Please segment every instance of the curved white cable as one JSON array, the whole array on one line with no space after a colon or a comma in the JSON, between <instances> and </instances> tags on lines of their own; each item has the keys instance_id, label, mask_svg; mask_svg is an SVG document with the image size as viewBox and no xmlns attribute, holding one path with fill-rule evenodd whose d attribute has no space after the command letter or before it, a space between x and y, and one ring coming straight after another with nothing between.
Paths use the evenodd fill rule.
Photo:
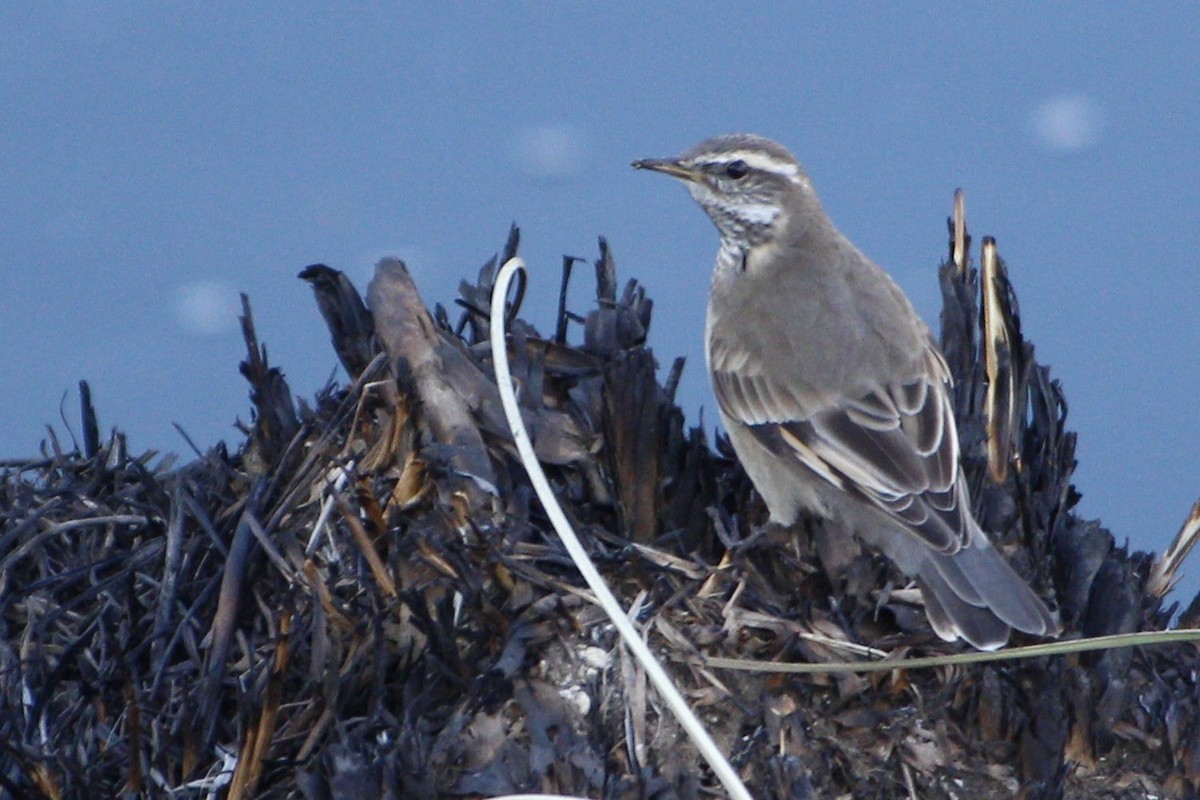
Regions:
<instances>
[{"instance_id":1,"label":"curved white cable","mask_svg":"<svg viewBox=\"0 0 1200 800\"><path fill-rule=\"evenodd\" d=\"M497 274L491 297L490 326L490 342L497 383L514 442L537 495L569 554L601 605L661 696L695 744L730 796L738 800L753 800L752 796L647 646L589 558L558 503L537 459L522 419L512 383L507 354L505 328L505 300L513 275L526 267L522 259L515 257L506 262Z\"/></svg>"}]
</instances>

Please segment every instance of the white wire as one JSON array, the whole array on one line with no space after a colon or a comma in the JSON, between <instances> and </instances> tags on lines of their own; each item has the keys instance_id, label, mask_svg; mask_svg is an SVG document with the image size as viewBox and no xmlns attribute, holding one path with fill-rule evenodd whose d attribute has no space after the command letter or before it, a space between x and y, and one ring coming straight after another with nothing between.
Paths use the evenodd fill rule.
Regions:
<instances>
[{"instance_id":1,"label":"white wire","mask_svg":"<svg viewBox=\"0 0 1200 800\"><path fill-rule=\"evenodd\" d=\"M588 556L561 509L535 455L517 403L508 362L504 324L506 315L505 302L513 275L526 267L522 259L515 257L504 263L497 275L491 298L490 325L490 341L497 383L514 442L537 495L569 554L597 599L667 705L693 741L730 796L738 800L753 800L752 796L682 696L674 683L652 654Z\"/></svg>"}]
</instances>

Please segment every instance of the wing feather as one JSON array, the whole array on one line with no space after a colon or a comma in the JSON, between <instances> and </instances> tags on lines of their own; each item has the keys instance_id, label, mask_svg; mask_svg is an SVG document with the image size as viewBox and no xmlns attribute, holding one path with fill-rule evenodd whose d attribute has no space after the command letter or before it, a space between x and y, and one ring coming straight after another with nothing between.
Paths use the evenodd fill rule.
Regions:
<instances>
[{"instance_id":1,"label":"wing feather","mask_svg":"<svg viewBox=\"0 0 1200 800\"><path fill-rule=\"evenodd\" d=\"M957 552L970 534L965 490L959 479L959 451L950 397L951 384L948 369L936 349L929 348L923 375L902 383L877 387L854 398L844 398L831 404L815 397L804 399L789 387L774 384L761 373L748 375L744 370L721 370L721 364L713 363L714 386L721 409L732 419L745 424L760 441L782 457L796 459L823 480L866 501L931 548L943 553Z\"/></svg>"}]
</instances>

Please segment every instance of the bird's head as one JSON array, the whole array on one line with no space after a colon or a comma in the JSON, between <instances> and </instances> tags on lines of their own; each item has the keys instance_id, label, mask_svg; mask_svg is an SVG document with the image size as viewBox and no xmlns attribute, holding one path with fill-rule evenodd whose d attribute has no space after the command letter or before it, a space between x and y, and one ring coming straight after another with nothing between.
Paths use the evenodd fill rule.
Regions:
<instances>
[{"instance_id":1,"label":"bird's head","mask_svg":"<svg viewBox=\"0 0 1200 800\"><path fill-rule=\"evenodd\" d=\"M771 140L751 134L730 134L707 139L673 159L646 159L633 162L635 168L657 171L684 181L692 195L714 222L723 240L744 250L771 241L788 223L792 215L818 203L808 177L798 162L786 148Z\"/></svg>"}]
</instances>

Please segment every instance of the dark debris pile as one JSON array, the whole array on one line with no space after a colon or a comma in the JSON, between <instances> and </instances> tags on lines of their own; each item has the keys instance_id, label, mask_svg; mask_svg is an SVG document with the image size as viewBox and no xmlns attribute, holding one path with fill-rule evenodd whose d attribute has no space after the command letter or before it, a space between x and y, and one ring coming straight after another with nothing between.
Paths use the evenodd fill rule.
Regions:
<instances>
[{"instance_id":1,"label":"dark debris pile","mask_svg":"<svg viewBox=\"0 0 1200 800\"><path fill-rule=\"evenodd\" d=\"M427 309L400 261L381 261L365 302L342 274L320 264L304 270L351 383L325 387L310 405L297 400L256 339L248 302L243 321L254 417L236 454L219 446L186 466L128 452L119 433L103 443L85 391L83 444L68 450L53 437L37 459L5 462L0 470L0 798L89 797L435 798L540 791L609 798L710 797L713 780L592 602L535 500L503 419L488 352L487 309L494 268L518 249L515 229L502 254L461 289L461 319ZM562 305L554 336L544 338L511 310L509 351L535 448L592 555L758 797L1172 797L1195 797L1200 783L1199 657L1190 644L954 670L901 671L867 677L767 677L695 666L697 653L786 661L859 658L842 643L865 644L894 656L942 652L910 588L880 559L820 523L774 530L723 442L714 450L672 402L681 361L661 381L647 340L652 303L634 281L619 292L612 255L601 241L596 308L580 318ZM1106 529L1073 515L1074 436L1066 430L1063 392L1021 337L1014 298L998 263L983 266L998 301L980 320L978 272L950 261L942 267L944 348L959 380L957 402L966 462L981 521L1032 584L1058 604L1069 636L1163 628L1171 613L1160 597L1171 578L1151 556L1117 547Z\"/></svg>"}]
</instances>

